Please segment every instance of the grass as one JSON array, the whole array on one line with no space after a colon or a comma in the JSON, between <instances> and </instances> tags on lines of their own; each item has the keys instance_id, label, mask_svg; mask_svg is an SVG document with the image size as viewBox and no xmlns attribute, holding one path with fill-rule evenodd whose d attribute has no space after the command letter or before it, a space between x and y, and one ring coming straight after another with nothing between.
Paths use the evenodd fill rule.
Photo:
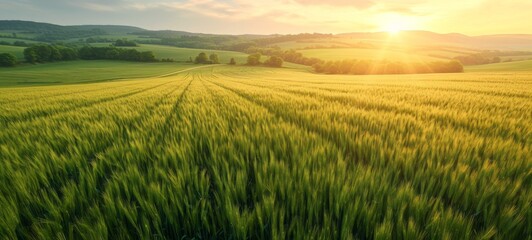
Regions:
<instances>
[{"instance_id":1,"label":"grass","mask_svg":"<svg viewBox=\"0 0 532 240\"><path fill-rule=\"evenodd\" d=\"M21 62L24 58L23 52L25 48L24 47L10 46L4 45L0 45L0 53L8 53L12 54L17 57Z\"/></svg>"},{"instance_id":2,"label":"grass","mask_svg":"<svg viewBox=\"0 0 532 240\"><path fill-rule=\"evenodd\" d=\"M0 238L5 239L393 239L525 239L531 235L532 115L532 73L480 73L383 76L337 76L317 75L289 69L213 66L189 71L166 77L90 84L0 89L0 174Z\"/></svg>"},{"instance_id":3,"label":"grass","mask_svg":"<svg viewBox=\"0 0 532 240\"><path fill-rule=\"evenodd\" d=\"M418 54L389 49L390 50L384 49L383 50L377 49L371 49L349 48L339 48L337 49L319 49L299 50L305 57L313 57L328 61L341 60L347 59L368 60L374 60L378 61L385 60L391 61L410 62L421 62L442 61L441 58L432 57Z\"/></svg>"},{"instance_id":4,"label":"grass","mask_svg":"<svg viewBox=\"0 0 532 240\"><path fill-rule=\"evenodd\" d=\"M247 55L243 53L229 51L200 49L180 48L168 46L142 44L138 47L133 47L139 51L150 51L154 52L155 56L160 59L165 58L171 58L176 61L180 61L182 62L187 61L191 58L194 59L200 52L204 52L208 54L214 53L218 54L221 63L228 63L231 58L235 58L238 64L244 64L247 59ZM93 46L109 46L109 43L101 43L99 44L90 44Z\"/></svg>"},{"instance_id":5,"label":"grass","mask_svg":"<svg viewBox=\"0 0 532 240\"><path fill-rule=\"evenodd\" d=\"M20 86L43 85L55 85L79 83L97 82L124 79L139 78L162 75L197 66L193 64L165 63L138 63L118 61L107 61L100 60L96 61L77 61L61 62L31 65L27 65L11 68L0 68L0 86Z\"/></svg>"},{"instance_id":6,"label":"grass","mask_svg":"<svg viewBox=\"0 0 532 240\"><path fill-rule=\"evenodd\" d=\"M506 62L504 63L490 64L470 66L467 66L465 69L466 72L528 72L532 71L532 60L527 60L525 61Z\"/></svg>"}]
</instances>

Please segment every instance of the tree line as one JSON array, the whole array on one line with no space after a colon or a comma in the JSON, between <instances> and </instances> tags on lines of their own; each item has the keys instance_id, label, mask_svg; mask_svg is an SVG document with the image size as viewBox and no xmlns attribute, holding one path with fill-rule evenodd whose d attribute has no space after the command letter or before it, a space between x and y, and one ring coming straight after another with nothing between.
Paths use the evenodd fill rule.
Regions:
<instances>
[{"instance_id":1,"label":"tree line","mask_svg":"<svg viewBox=\"0 0 532 240\"><path fill-rule=\"evenodd\" d=\"M267 48L263 48L251 47L245 51L252 54L257 53L264 55L281 58L283 60L289 62L308 66L312 66L315 64L324 62L323 60L316 58L311 58L305 57L300 53L293 49L283 51L278 47Z\"/></svg>"},{"instance_id":2,"label":"tree line","mask_svg":"<svg viewBox=\"0 0 532 240\"><path fill-rule=\"evenodd\" d=\"M13 43L6 41L0 41L0 45L13 46L26 47L31 45L23 41L14 41Z\"/></svg>"},{"instance_id":3,"label":"tree line","mask_svg":"<svg viewBox=\"0 0 532 240\"><path fill-rule=\"evenodd\" d=\"M13 54L7 53L0 53L0 67L11 67L15 66L18 62L17 63L17 59Z\"/></svg>"},{"instance_id":4,"label":"tree line","mask_svg":"<svg viewBox=\"0 0 532 240\"><path fill-rule=\"evenodd\" d=\"M151 51L140 52L135 49L127 49L112 47L95 47L85 46L79 49L70 47L62 46L40 44L29 47L24 50L24 58L29 63L42 63L60 61L68 61L80 59L87 60L117 60L143 62L153 62L158 61Z\"/></svg>"},{"instance_id":5,"label":"tree line","mask_svg":"<svg viewBox=\"0 0 532 240\"><path fill-rule=\"evenodd\" d=\"M114 46L121 47L119 46L126 47L136 47L139 45L134 41L133 41L126 39L117 39L113 44Z\"/></svg>"},{"instance_id":6,"label":"tree line","mask_svg":"<svg viewBox=\"0 0 532 240\"><path fill-rule=\"evenodd\" d=\"M359 75L382 74L411 74L434 73L459 73L464 71L463 65L459 62L455 60L446 62L442 61L423 63L409 63L394 61L379 61L357 60L345 60L341 61L330 61L318 63L313 65L314 70L318 73L335 74L348 74Z\"/></svg>"},{"instance_id":7,"label":"tree line","mask_svg":"<svg viewBox=\"0 0 532 240\"><path fill-rule=\"evenodd\" d=\"M262 54L258 52L257 53L251 54L248 56L247 61L247 65L254 66L262 65L270 67L280 68L284 65L284 61L281 57L277 56L271 56L266 60L263 62L261 62Z\"/></svg>"},{"instance_id":8,"label":"tree line","mask_svg":"<svg viewBox=\"0 0 532 240\"><path fill-rule=\"evenodd\" d=\"M206 53L202 52L197 55L194 61L195 64L220 64L220 62L219 58L217 54L213 53L208 56L207 55Z\"/></svg>"},{"instance_id":9,"label":"tree line","mask_svg":"<svg viewBox=\"0 0 532 240\"><path fill-rule=\"evenodd\" d=\"M259 48L253 47L246 50L249 52L254 52L266 55L278 57L288 62L309 66L312 66L316 72L320 73L335 74L356 74L360 75L371 74L408 74L431 73L448 73L463 72L463 65L458 61L454 60L446 62L442 61L423 63L409 63L394 61L378 61L356 60L330 61L324 61L320 59L307 57L293 49L287 50L283 50L278 47L266 48Z\"/></svg>"},{"instance_id":10,"label":"tree line","mask_svg":"<svg viewBox=\"0 0 532 240\"><path fill-rule=\"evenodd\" d=\"M479 65L495 63L500 63L502 59L498 56L491 56L483 54L470 54L472 55L468 55L458 56L454 58L454 59L460 62L464 65Z\"/></svg>"}]
</instances>

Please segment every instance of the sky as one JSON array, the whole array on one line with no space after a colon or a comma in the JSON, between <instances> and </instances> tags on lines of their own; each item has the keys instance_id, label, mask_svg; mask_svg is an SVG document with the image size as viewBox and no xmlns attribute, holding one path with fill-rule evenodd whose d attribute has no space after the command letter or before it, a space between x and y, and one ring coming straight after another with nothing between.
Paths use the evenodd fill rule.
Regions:
<instances>
[{"instance_id":1,"label":"sky","mask_svg":"<svg viewBox=\"0 0 532 240\"><path fill-rule=\"evenodd\" d=\"M0 20L26 20L66 25L96 24L129 25L154 30L179 30L193 32L225 34L259 34L316 32L325 33L368 32L410 30L426 30L441 33L461 33L469 35L505 34L513 33L532 34L532 0L355 0L215 0L0 0Z\"/></svg>"}]
</instances>

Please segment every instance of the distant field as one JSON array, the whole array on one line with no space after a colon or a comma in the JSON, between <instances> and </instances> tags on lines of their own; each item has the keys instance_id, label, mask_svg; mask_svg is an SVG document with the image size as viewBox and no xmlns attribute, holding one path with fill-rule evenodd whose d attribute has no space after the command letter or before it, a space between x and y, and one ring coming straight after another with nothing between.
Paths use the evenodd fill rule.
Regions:
<instances>
[{"instance_id":1,"label":"distant field","mask_svg":"<svg viewBox=\"0 0 532 240\"><path fill-rule=\"evenodd\" d=\"M243 53L227 51L216 50L196 49L184 48L180 48L168 46L142 44L138 47L133 48L142 51L153 51L156 57L160 59L163 58L172 58L177 61L187 61L191 58L194 59L200 52L204 52L208 54L215 53L219 56L221 63L228 63L231 57L236 59L237 63L241 64L246 63L247 55ZM90 44L93 46L109 46L109 43L99 43L97 44Z\"/></svg>"},{"instance_id":2,"label":"distant field","mask_svg":"<svg viewBox=\"0 0 532 240\"><path fill-rule=\"evenodd\" d=\"M28 65L12 68L0 68L0 86L18 86L59 84L66 84L86 82L94 82L114 80L128 78L136 78L153 76L166 74L188 68L198 66L191 64L165 63L137 63L118 61L83 61L78 61L62 62L32 65Z\"/></svg>"},{"instance_id":3,"label":"distant field","mask_svg":"<svg viewBox=\"0 0 532 240\"><path fill-rule=\"evenodd\" d=\"M350 48L339 48L335 49L319 49L299 50L303 55L307 57L313 57L325 60L342 60L346 59L369 60L387 60L391 61L412 62L420 62L441 61L441 58L432 57L411 53L404 52L393 50L368 49Z\"/></svg>"},{"instance_id":4,"label":"distant field","mask_svg":"<svg viewBox=\"0 0 532 240\"><path fill-rule=\"evenodd\" d=\"M97 35L90 37L93 38L97 38L108 39L112 40L125 39L137 41L144 40L159 40L161 39L153 38L148 38L135 35L121 34L120 35L116 34L111 34L107 35ZM80 39L84 41L89 37L86 37L82 38L72 38L65 41L68 42L75 43L80 41Z\"/></svg>"},{"instance_id":5,"label":"distant field","mask_svg":"<svg viewBox=\"0 0 532 240\"><path fill-rule=\"evenodd\" d=\"M41 42L31 40L23 39L8 38L4 38L0 37L0 41L4 41L6 42L13 43L17 41L21 41L29 44L32 43L39 43Z\"/></svg>"},{"instance_id":6,"label":"distant field","mask_svg":"<svg viewBox=\"0 0 532 240\"><path fill-rule=\"evenodd\" d=\"M2 239L365 239L525 239L531 235L532 170L532 72L359 76L320 75L286 69L216 66L201 68L191 68L173 76L123 81L38 87L0 88L0 235ZM81 62L35 66L34 79L63 82L101 74L100 78L133 74L161 73L185 67L181 65Z\"/></svg>"},{"instance_id":7,"label":"distant field","mask_svg":"<svg viewBox=\"0 0 532 240\"><path fill-rule=\"evenodd\" d=\"M10 53L17 57L19 60L23 60L24 58L23 52L25 48L23 47L10 46L4 45L0 45L0 53Z\"/></svg>"},{"instance_id":8,"label":"distant field","mask_svg":"<svg viewBox=\"0 0 532 240\"><path fill-rule=\"evenodd\" d=\"M521 61L511 62L492 64L481 65L471 66L467 66L465 69L466 72L520 72L524 72L522 71L528 72L532 71L532 60L528 60L526 61Z\"/></svg>"}]
</instances>

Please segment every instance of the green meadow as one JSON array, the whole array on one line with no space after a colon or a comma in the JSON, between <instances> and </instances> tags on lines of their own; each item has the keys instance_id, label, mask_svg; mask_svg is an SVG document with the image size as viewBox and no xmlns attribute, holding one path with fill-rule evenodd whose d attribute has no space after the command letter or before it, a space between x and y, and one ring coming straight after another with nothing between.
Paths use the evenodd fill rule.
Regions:
<instances>
[{"instance_id":1,"label":"green meadow","mask_svg":"<svg viewBox=\"0 0 532 240\"><path fill-rule=\"evenodd\" d=\"M242 53L230 51L216 50L201 49L181 48L169 46L154 45L146 44L142 44L137 47L119 47L122 48L128 48L135 49L139 51L152 51L158 59L169 58L173 59L176 61L181 62L185 62L190 60L190 58L194 59L199 53L204 52L208 54L215 53L219 56L221 63L228 63L232 57L240 64L244 64L246 61L247 55ZM99 43L95 44L91 44L91 46L102 47L111 45L108 43Z\"/></svg>"},{"instance_id":2,"label":"green meadow","mask_svg":"<svg viewBox=\"0 0 532 240\"><path fill-rule=\"evenodd\" d=\"M525 60L527 61L505 62L506 63L491 64L472 66L468 66L465 70L468 72L530 72L532 68L532 60Z\"/></svg>"},{"instance_id":3,"label":"green meadow","mask_svg":"<svg viewBox=\"0 0 532 240\"><path fill-rule=\"evenodd\" d=\"M117 80L148 77L169 74L189 68L198 67L193 64L163 63L139 63L101 60L89 61L77 60L79 61L59 62L43 64L29 65L29 64L12 68L0 68L0 86L7 86L11 87L16 86L47 85L56 85L78 83L88 83Z\"/></svg>"},{"instance_id":4,"label":"green meadow","mask_svg":"<svg viewBox=\"0 0 532 240\"><path fill-rule=\"evenodd\" d=\"M205 66L171 63L133 63L105 61L75 61L0 69L0 214L0 239L525 239L532 235L532 177L532 70L530 62L508 63L467 68L464 74L441 74L350 76L313 74L306 68L290 65L282 69L223 65ZM162 57L193 56L201 51L149 46ZM228 57L242 58L242 54L218 51L205 51L218 53L224 63Z\"/></svg>"},{"instance_id":5,"label":"green meadow","mask_svg":"<svg viewBox=\"0 0 532 240\"><path fill-rule=\"evenodd\" d=\"M23 52L25 48L24 47L12 46L4 45L0 45L0 53L9 53L15 56L19 61L23 61L24 59L24 57ZM0 70L1 72L2 68L0 68Z\"/></svg>"}]
</instances>

